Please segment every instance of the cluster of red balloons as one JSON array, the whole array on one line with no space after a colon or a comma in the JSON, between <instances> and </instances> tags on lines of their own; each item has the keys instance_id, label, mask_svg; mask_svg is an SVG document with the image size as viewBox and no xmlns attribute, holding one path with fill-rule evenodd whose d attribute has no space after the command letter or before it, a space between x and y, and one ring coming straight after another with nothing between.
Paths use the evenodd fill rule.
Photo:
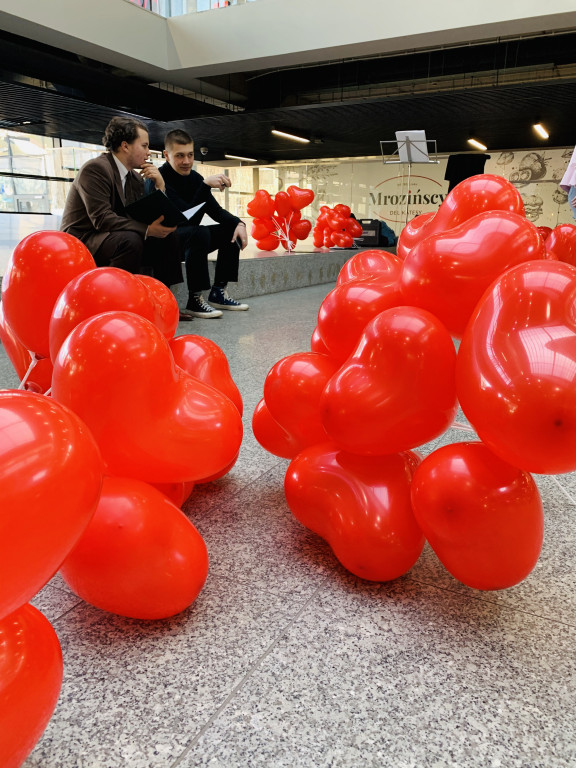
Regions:
<instances>
[{"instance_id":1,"label":"cluster of red balloons","mask_svg":"<svg viewBox=\"0 0 576 768\"><path fill-rule=\"evenodd\" d=\"M174 338L180 314L171 291L156 280L112 268L98 268L82 242L61 232L37 232L22 240L10 258L2 286L1 340L22 381L21 390L0 390L0 722L0 765L12 768L21 765L44 730L58 698L63 673L59 642L49 622L27 602L60 570L67 583L84 600L104 610L143 620L170 617L191 605L203 587L209 567L206 546L198 531L179 508L196 484L224 475L236 461L242 437L242 401L222 350L206 338L191 335Z\"/></svg>"},{"instance_id":2,"label":"cluster of red balloons","mask_svg":"<svg viewBox=\"0 0 576 768\"><path fill-rule=\"evenodd\" d=\"M297 240L304 240L309 236L312 226L310 221L302 218L301 210L310 204L314 198L314 191L291 185L284 191L278 191L273 198L266 190L258 190L253 199L247 204L247 213L254 218L251 233L259 249L269 251L275 250L281 244L284 249L289 252L293 250Z\"/></svg>"},{"instance_id":3,"label":"cluster of red balloons","mask_svg":"<svg viewBox=\"0 0 576 768\"><path fill-rule=\"evenodd\" d=\"M313 230L313 243L316 248L324 247L329 248L333 246L344 248L352 248L354 238L361 237L363 230L361 225L351 214L351 208L344 204L338 204L332 208L326 205L321 206L319 215Z\"/></svg>"},{"instance_id":4,"label":"cluster of red balloons","mask_svg":"<svg viewBox=\"0 0 576 768\"><path fill-rule=\"evenodd\" d=\"M254 437L271 453L292 460L285 475L285 495L291 511L303 524L327 540L340 562L355 575L375 581L394 579L412 568L427 540L449 572L469 587L487 590L507 588L522 581L537 563L543 538L543 509L531 472L552 474L576 470L576 267L572 264L575 226L563 224L545 237L525 216L522 200L516 188L501 177L484 174L463 181L449 194L436 213L417 217L402 230L396 255L383 251L361 251L342 267L336 286L321 303L309 350L278 360L265 379L263 397L253 413ZM414 450L442 434L453 422L459 403L480 440L450 444L421 459ZM462 338L458 353L453 338Z\"/></svg>"}]
</instances>

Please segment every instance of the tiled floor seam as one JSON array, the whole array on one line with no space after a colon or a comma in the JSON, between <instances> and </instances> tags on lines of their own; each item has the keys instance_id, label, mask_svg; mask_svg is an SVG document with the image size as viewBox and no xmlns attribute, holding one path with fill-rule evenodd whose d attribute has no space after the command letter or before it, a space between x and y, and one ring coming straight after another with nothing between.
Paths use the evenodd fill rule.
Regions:
<instances>
[{"instance_id":1,"label":"tiled floor seam","mask_svg":"<svg viewBox=\"0 0 576 768\"><path fill-rule=\"evenodd\" d=\"M447 592L468 599L483 603L487 603L493 605L497 605L504 610L511 611L525 615L533 616L534 618L554 624L572 628L576 628L576 624L566 622L530 611L526 611L507 604L503 605L498 601L485 598L481 596L466 594L456 589L450 589L420 578L416 578L408 574L408 578L415 583L434 588L442 592Z\"/></svg>"},{"instance_id":2,"label":"tiled floor seam","mask_svg":"<svg viewBox=\"0 0 576 768\"><path fill-rule=\"evenodd\" d=\"M248 681L260 667L264 661L275 649L279 641L285 633L299 618L323 588L323 581L305 601L298 612L286 622L284 626L280 629L272 641L251 666L249 670L244 674L239 682L234 686L220 706L217 708L186 746L178 758L171 764L169 768L177 768L206 732L213 724L219 716L234 699Z\"/></svg>"}]
</instances>

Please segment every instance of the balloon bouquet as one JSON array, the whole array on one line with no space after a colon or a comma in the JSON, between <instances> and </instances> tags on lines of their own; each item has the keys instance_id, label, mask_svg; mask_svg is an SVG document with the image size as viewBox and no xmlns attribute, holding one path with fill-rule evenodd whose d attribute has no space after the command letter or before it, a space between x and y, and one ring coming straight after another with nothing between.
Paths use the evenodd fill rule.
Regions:
<instances>
[{"instance_id":1,"label":"balloon bouquet","mask_svg":"<svg viewBox=\"0 0 576 768\"><path fill-rule=\"evenodd\" d=\"M426 539L451 574L470 587L486 590L503 589L523 581L538 561L543 535L543 506L531 472L551 474L576 470L576 268L573 264L576 227L562 225L545 237L524 215L523 202L515 187L500 177L482 174L465 180L452 190L435 214L419 215L402 230L396 255L383 251L359 251L343 266L335 288L323 300L309 350L279 360L268 373L252 422L255 438L271 453L291 460L285 476L286 501L296 518L327 541L344 567L361 578L382 582L399 577L416 564ZM442 435L454 423L458 402L480 440L446 445L422 459L414 450ZM461 339L458 354L452 338Z\"/></svg>"},{"instance_id":2,"label":"balloon bouquet","mask_svg":"<svg viewBox=\"0 0 576 768\"><path fill-rule=\"evenodd\" d=\"M315 248L324 247L329 248L333 246L341 248L352 248L355 238L361 237L363 230L361 224L352 216L350 207L344 204L338 204L332 208L326 205L320 207L320 212L313 230L313 241Z\"/></svg>"},{"instance_id":3,"label":"balloon bouquet","mask_svg":"<svg viewBox=\"0 0 576 768\"><path fill-rule=\"evenodd\" d=\"M302 218L301 210L310 204L314 198L314 191L291 185L284 191L277 192L273 199L266 190L258 190L253 199L247 204L247 213L254 218L251 234L260 250L271 251L281 246L290 253L295 247L297 240L305 240L310 233L312 226L310 221Z\"/></svg>"},{"instance_id":4,"label":"balloon bouquet","mask_svg":"<svg viewBox=\"0 0 576 768\"><path fill-rule=\"evenodd\" d=\"M242 401L223 352L212 341L192 335L174 338L179 316L178 304L169 289L151 277L136 276L115 268L97 268L91 255L81 242L62 232L37 232L22 240L10 258L2 286L1 340L22 382L20 390L0 390L0 647L0 764L5 768L20 766L44 730L58 698L62 677L62 657L58 640L49 622L27 602L59 571L76 594L100 609L141 620L170 617L191 605L203 587L208 571L207 547L198 531L179 508L196 484L224 475L236 462L242 437Z\"/></svg>"}]
</instances>

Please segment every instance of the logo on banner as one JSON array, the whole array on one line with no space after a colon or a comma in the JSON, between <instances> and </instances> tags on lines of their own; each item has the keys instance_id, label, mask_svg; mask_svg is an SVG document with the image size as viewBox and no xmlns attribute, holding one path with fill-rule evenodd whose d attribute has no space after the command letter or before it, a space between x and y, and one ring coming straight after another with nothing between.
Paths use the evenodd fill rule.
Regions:
<instances>
[{"instance_id":1,"label":"logo on banner","mask_svg":"<svg viewBox=\"0 0 576 768\"><path fill-rule=\"evenodd\" d=\"M416 175L411 175L409 189L406 189L406 178L402 176L395 176L384 180L374 187L374 191L369 194L373 205L375 217L388 222L401 224L423 213L436 211L448 194L441 191L444 184L432 178Z\"/></svg>"}]
</instances>

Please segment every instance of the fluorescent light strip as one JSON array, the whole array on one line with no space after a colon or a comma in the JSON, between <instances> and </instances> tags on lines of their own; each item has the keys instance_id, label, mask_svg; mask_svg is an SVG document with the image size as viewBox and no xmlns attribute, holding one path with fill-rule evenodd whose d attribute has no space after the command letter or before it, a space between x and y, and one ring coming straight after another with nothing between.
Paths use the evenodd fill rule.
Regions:
<instances>
[{"instance_id":1,"label":"fluorescent light strip","mask_svg":"<svg viewBox=\"0 0 576 768\"><path fill-rule=\"evenodd\" d=\"M242 161L253 162L257 162L257 160L252 158L245 157L227 154L225 154L224 157L230 159L236 159Z\"/></svg>"},{"instance_id":2,"label":"fluorescent light strip","mask_svg":"<svg viewBox=\"0 0 576 768\"><path fill-rule=\"evenodd\" d=\"M290 139L296 141L304 143L310 143L310 140L305 138L301 137L278 130L272 129L272 134L282 137Z\"/></svg>"},{"instance_id":3,"label":"fluorescent light strip","mask_svg":"<svg viewBox=\"0 0 576 768\"><path fill-rule=\"evenodd\" d=\"M468 143L478 149L484 151L488 148L487 147L476 139L470 138L472 139L468 139Z\"/></svg>"},{"instance_id":4,"label":"fluorescent light strip","mask_svg":"<svg viewBox=\"0 0 576 768\"><path fill-rule=\"evenodd\" d=\"M546 130L542 124L538 123L533 125L534 130L539 134L542 138L547 139L549 138L549 134Z\"/></svg>"}]
</instances>

